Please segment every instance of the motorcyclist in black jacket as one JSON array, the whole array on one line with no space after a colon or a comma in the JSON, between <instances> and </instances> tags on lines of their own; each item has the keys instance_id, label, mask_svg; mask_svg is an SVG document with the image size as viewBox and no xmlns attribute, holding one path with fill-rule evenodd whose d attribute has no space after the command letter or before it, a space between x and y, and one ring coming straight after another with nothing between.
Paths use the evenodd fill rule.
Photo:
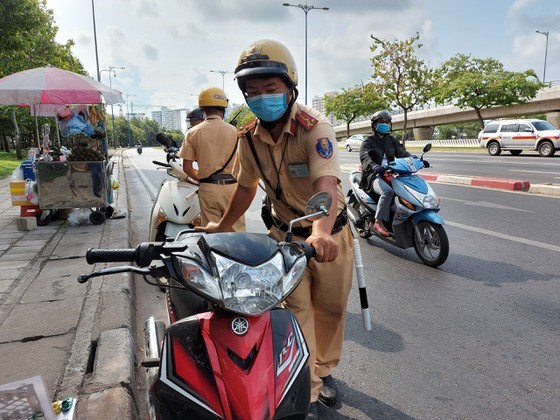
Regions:
<instances>
[{"instance_id":1,"label":"motorcyclist in black jacket","mask_svg":"<svg viewBox=\"0 0 560 420\"><path fill-rule=\"evenodd\" d=\"M362 144L360 150L360 158L362 166L362 178L360 187L371 195L372 191L379 195L373 228L382 235L386 237L391 235L384 225L383 221L389 221L390 215L390 208L394 193L390 183L390 177L385 172L388 163L392 161L397 157L406 157L411 156L395 137L390 134L392 128L391 124L392 118L390 113L386 110L382 110L372 114L371 123L373 134L365 139Z\"/></svg>"}]
</instances>

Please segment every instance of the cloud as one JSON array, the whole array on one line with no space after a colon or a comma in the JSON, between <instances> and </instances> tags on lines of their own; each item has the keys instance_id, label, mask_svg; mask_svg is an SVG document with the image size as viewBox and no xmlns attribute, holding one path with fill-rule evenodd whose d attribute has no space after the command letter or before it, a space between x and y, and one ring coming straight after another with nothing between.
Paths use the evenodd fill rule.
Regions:
<instances>
[{"instance_id":1,"label":"cloud","mask_svg":"<svg viewBox=\"0 0 560 420\"><path fill-rule=\"evenodd\" d=\"M158 51L154 46L145 44L143 48L144 55L148 60L152 61L156 61L158 58Z\"/></svg>"},{"instance_id":2,"label":"cloud","mask_svg":"<svg viewBox=\"0 0 560 420\"><path fill-rule=\"evenodd\" d=\"M190 107L195 106L197 92L209 85L222 86L222 80L232 103L244 102L231 72L223 77L209 70L233 71L241 52L256 39L269 38L283 42L294 56L300 75L300 97L303 102L305 78L304 28L305 14L296 7L282 7L283 0L171 0L164 2L157 0L95 0L100 67L124 66L127 70L118 70L118 77L112 79L113 86L125 94L136 94L135 101L139 104L174 104ZM485 58L489 56L499 59L512 71L533 68L541 75L545 44L543 35L535 34L534 29L550 30L547 70L547 77L560 79L560 32L557 28L560 21L560 4L555 0L510 0L456 2L451 6L447 0L395 0L391 1L367 0L316 0L312 3L331 10L311 10L307 16L309 98L331 91L351 87L371 77L371 34L390 40L410 38L418 32L423 47L416 52L434 67L459 52ZM71 38L77 42L72 51L83 62L89 74L95 74L95 60L90 7L78 9L74 0L47 0L59 29L59 43Z\"/></svg>"}]
</instances>

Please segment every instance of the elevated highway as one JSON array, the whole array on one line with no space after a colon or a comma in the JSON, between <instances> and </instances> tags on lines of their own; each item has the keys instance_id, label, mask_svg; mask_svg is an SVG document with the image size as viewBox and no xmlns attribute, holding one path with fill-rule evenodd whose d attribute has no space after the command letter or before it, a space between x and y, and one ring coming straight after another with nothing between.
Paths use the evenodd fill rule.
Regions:
<instances>
[{"instance_id":1,"label":"elevated highway","mask_svg":"<svg viewBox=\"0 0 560 420\"><path fill-rule=\"evenodd\" d=\"M482 115L485 120L504 118L511 118L539 114L546 114L548 121L560 127L560 85L544 88L529 102L522 104L517 104L507 107L499 106L481 110ZM450 105L408 112L407 128L414 130L415 140L427 140L432 138L433 131L435 126L449 124L478 121L476 113L473 109L462 109L456 106ZM350 135L359 134L371 134L370 120L350 124ZM393 115L392 121L394 130L401 130L404 125L404 114ZM334 127L337 139L346 137L346 124Z\"/></svg>"}]
</instances>

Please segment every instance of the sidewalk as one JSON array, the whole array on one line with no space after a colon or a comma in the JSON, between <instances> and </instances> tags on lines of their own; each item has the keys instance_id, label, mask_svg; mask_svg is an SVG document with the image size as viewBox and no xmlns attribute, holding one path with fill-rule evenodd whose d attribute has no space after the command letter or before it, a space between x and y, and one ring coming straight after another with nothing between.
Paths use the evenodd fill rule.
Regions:
<instances>
[{"instance_id":1,"label":"sidewalk","mask_svg":"<svg viewBox=\"0 0 560 420\"><path fill-rule=\"evenodd\" d=\"M133 310L133 290L128 277L97 278L84 285L76 283L78 274L90 272L94 269L85 262L85 252L91 247L129 248L129 218L109 219L102 225L71 226L65 221L54 221L49 224L29 231L17 231L16 222L20 208L11 206L9 179L1 179L0 187L0 385L40 375L44 380L49 398L53 401L71 397L78 397L77 418L136 418L136 410L133 397L134 385L134 334L132 330ZM128 214L128 204L121 153L112 158L115 162L113 176L119 179L121 187L115 195L114 209Z\"/></svg>"}]
</instances>

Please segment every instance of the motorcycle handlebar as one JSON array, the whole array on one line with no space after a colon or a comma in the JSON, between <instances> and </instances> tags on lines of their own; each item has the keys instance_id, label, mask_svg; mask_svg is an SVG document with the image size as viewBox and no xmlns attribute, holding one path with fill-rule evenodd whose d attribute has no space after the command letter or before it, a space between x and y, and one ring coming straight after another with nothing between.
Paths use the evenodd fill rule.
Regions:
<instances>
[{"instance_id":1,"label":"motorcycle handlebar","mask_svg":"<svg viewBox=\"0 0 560 420\"><path fill-rule=\"evenodd\" d=\"M132 262L136 260L137 253L137 249L97 249L89 248L86 254L86 262L91 265L96 263L109 262Z\"/></svg>"},{"instance_id":2,"label":"motorcycle handlebar","mask_svg":"<svg viewBox=\"0 0 560 420\"><path fill-rule=\"evenodd\" d=\"M169 164L157 161L152 161L153 164L168 168L172 166L170 165Z\"/></svg>"},{"instance_id":3,"label":"motorcycle handlebar","mask_svg":"<svg viewBox=\"0 0 560 420\"><path fill-rule=\"evenodd\" d=\"M308 261L316 256L316 252L315 248L314 248L306 242L304 241L294 241L294 244L300 248L302 250L306 257L307 261Z\"/></svg>"}]
</instances>

